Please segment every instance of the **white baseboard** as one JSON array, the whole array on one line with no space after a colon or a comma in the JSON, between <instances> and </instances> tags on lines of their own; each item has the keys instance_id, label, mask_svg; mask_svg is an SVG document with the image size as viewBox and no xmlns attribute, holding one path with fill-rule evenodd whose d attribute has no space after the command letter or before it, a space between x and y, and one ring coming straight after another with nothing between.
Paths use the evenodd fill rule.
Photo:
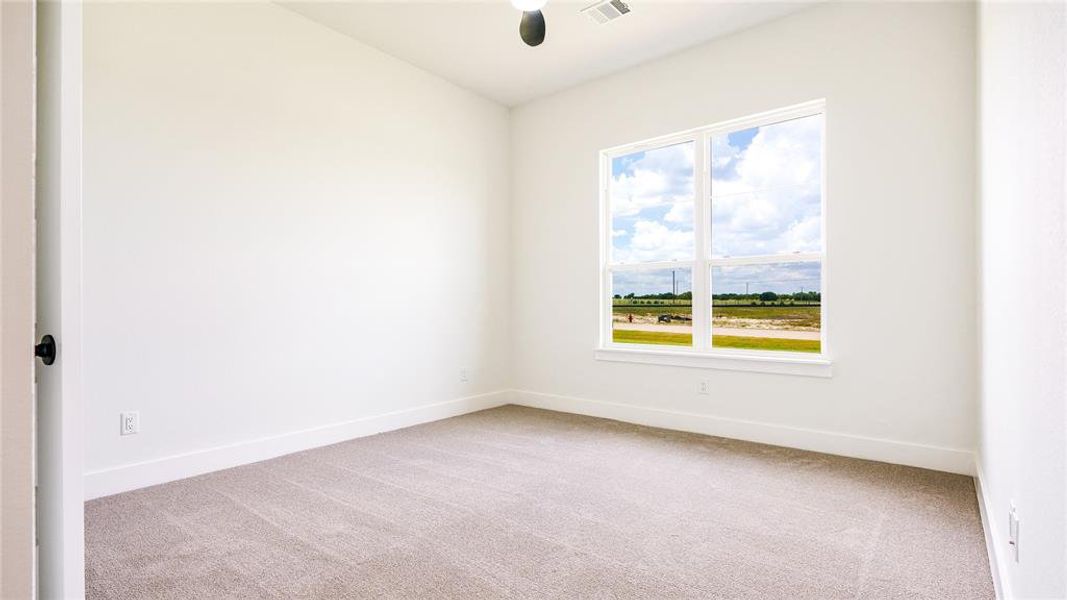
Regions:
<instances>
[{"instance_id":1,"label":"white baseboard","mask_svg":"<svg viewBox=\"0 0 1067 600\"><path fill-rule=\"evenodd\" d=\"M973 451L903 442L706 415L519 390L514 390L511 403L525 406L605 418L638 424L800 449L973 476L975 463Z\"/></svg>"},{"instance_id":2,"label":"white baseboard","mask_svg":"<svg viewBox=\"0 0 1067 600\"><path fill-rule=\"evenodd\" d=\"M996 525L998 521L994 516L996 512L984 480L980 457L976 457L975 476L975 486L978 505L984 532L992 579L997 600L1009 600L1013 598L1009 588L1004 586L1009 583L1009 574L1006 567L1008 558L1005 551L998 540L1004 540L999 529Z\"/></svg>"},{"instance_id":3,"label":"white baseboard","mask_svg":"<svg viewBox=\"0 0 1067 600\"><path fill-rule=\"evenodd\" d=\"M87 500L177 480L219 470L256 462L308 449L500 406L509 403L511 392L499 391L377 415L373 415L339 423L211 448L89 472L84 475L85 491Z\"/></svg>"}]
</instances>

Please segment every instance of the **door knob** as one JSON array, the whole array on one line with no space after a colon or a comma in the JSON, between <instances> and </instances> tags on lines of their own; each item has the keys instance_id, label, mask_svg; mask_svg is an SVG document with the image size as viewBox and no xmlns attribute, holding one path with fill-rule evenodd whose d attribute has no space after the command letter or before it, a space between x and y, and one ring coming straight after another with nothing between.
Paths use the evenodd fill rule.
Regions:
<instances>
[{"instance_id":1,"label":"door knob","mask_svg":"<svg viewBox=\"0 0 1067 600\"><path fill-rule=\"evenodd\" d=\"M57 353L57 346L55 340L52 335L44 335L41 342L35 346L34 351L35 356L42 359L43 364L50 365L54 363Z\"/></svg>"}]
</instances>

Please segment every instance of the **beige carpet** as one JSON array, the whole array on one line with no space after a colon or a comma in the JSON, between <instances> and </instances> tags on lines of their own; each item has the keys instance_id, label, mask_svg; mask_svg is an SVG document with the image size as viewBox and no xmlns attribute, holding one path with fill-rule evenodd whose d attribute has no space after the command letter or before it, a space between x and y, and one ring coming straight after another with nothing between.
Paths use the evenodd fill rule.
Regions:
<instances>
[{"instance_id":1,"label":"beige carpet","mask_svg":"<svg viewBox=\"0 0 1067 600\"><path fill-rule=\"evenodd\" d=\"M509 406L366 438L87 503L87 584L89 598L819 598L993 598L993 593L973 485L968 477L629 425L624 423Z\"/></svg>"}]
</instances>

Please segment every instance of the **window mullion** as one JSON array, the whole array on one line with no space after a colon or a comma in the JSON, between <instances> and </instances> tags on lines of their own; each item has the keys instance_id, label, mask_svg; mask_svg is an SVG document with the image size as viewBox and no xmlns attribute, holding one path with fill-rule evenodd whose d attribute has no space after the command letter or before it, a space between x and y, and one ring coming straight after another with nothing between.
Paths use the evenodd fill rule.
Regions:
<instances>
[{"instance_id":1,"label":"window mullion","mask_svg":"<svg viewBox=\"0 0 1067 600\"><path fill-rule=\"evenodd\" d=\"M708 154L705 159L705 163L703 172L704 192L701 202L705 208L706 216L704 223L707 232L706 237L706 242L703 249L704 253L701 267L706 283L705 288L706 292L704 309L708 317L708 323L706 329L706 349L711 350L713 346L713 331L714 315L713 296L714 284L711 264L713 237L713 229L712 224L713 216L711 163L713 159L711 152L713 133L709 130L704 133L702 142Z\"/></svg>"},{"instance_id":2,"label":"window mullion","mask_svg":"<svg viewBox=\"0 0 1067 600\"><path fill-rule=\"evenodd\" d=\"M612 342L612 317L613 309L611 271L610 264L612 260L612 229L610 187L610 168L611 160L606 154L600 154L600 215L601 221L600 258L599 262L601 279L599 288L600 346L604 347Z\"/></svg>"},{"instance_id":3,"label":"window mullion","mask_svg":"<svg viewBox=\"0 0 1067 600\"><path fill-rule=\"evenodd\" d=\"M707 251L710 241L708 202L707 204L708 190L707 165L709 164L707 134L701 134L695 142L694 157L694 208L695 260L692 274L693 290L692 306L693 346L695 350L707 350L710 346L710 293L709 270L707 266Z\"/></svg>"},{"instance_id":4,"label":"window mullion","mask_svg":"<svg viewBox=\"0 0 1067 600\"><path fill-rule=\"evenodd\" d=\"M778 264L821 261L823 258L823 252L806 252L802 253L771 255L761 255L721 258L713 258L708 261L713 266L740 266L766 264Z\"/></svg>"},{"instance_id":5,"label":"window mullion","mask_svg":"<svg viewBox=\"0 0 1067 600\"><path fill-rule=\"evenodd\" d=\"M685 268L694 266L694 261L690 260L676 260L674 261L658 261L611 264L606 265L606 268L616 271L637 271L659 269L670 269Z\"/></svg>"}]
</instances>

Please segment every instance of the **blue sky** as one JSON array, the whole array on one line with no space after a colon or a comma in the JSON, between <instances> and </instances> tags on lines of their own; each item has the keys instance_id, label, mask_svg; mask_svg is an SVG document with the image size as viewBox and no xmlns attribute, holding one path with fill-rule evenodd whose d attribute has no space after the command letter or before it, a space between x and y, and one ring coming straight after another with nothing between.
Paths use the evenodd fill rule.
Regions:
<instances>
[{"instance_id":1,"label":"blue sky","mask_svg":"<svg viewBox=\"0 0 1067 600\"><path fill-rule=\"evenodd\" d=\"M738 155L743 154L758 133L760 128L751 128L731 133L726 136L726 143ZM720 180L735 178L737 177L736 167L738 163L737 159L717 163L713 151L712 162L712 174L713 180Z\"/></svg>"},{"instance_id":2,"label":"blue sky","mask_svg":"<svg viewBox=\"0 0 1067 600\"><path fill-rule=\"evenodd\" d=\"M710 157L712 176L712 255L716 257L786 254L821 250L821 114L713 137ZM693 143L685 143L615 158L612 162L611 200L614 262L689 260L694 256L692 215L693 203Z\"/></svg>"}]
</instances>

